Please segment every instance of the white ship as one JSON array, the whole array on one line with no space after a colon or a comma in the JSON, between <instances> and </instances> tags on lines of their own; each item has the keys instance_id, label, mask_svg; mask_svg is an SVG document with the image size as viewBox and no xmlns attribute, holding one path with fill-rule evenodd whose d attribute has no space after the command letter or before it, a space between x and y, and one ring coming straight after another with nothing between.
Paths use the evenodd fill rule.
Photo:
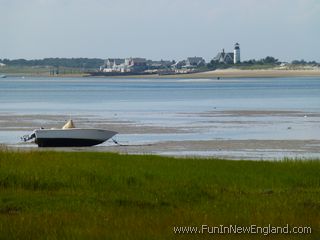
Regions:
<instances>
[{"instance_id":1,"label":"white ship","mask_svg":"<svg viewBox=\"0 0 320 240\"><path fill-rule=\"evenodd\" d=\"M117 134L117 132L106 130L101 129L81 128L75 128L72 119L66 123L62 129L38 129L34 130L32 134L22 137L23 141L28 141L35 138L35 143L40 147L74 147L91 146L99 144L104 142L112 137Z\"/></svg>"}]
</instances>

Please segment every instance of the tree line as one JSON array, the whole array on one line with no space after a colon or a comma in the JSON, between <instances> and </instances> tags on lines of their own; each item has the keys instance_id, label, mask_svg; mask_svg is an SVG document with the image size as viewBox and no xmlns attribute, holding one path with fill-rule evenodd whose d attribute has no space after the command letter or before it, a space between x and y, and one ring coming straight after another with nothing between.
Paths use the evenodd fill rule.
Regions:
<instances>
[{"instance_id":1,"label":"tree line","mask_svg":"<svg viewBox=\"0 0 320 240\"><path fill-rule=\"evenodd\" d=\"M0 62L9 66L21 66L19 67L26 66L41 66L60 67L81 68L86 69L95 68L99 68L102 64L103 66L104 61L103 59L95 58L45 58L43 59L28 60L24 59L16 59L12 60L6 59L0 59Z\"/></svg>"},{"instance_id":2,"label":"tree line","mask_svg":"<svg viewBox=\"0 0 320 240\"><path fill-rule=\"evenodd\" d=\"M260 66L267 65L272 65L277 66L275 65L280 65L282 62L275 58L271 56L268 56L259 60L252 59L244 61L243 61L240 63L236 64L236 66L247 66L262 65ZM222 63L218 61L214 60L211 60L207 65L208 68L227 68L233 66L235 65L233 63L231 64ZM318 63L315 61L310 61L308 62L304 60L294 60L290 63L293 65L320 65L320 63Z\"/></svg>"},{"instance_id":3,"label":"tree line","mask_svg":"<svg viewBox=\"0 0 320 240\"><path fill-rule=\"evenodd\" d=\"M41 66L45 67L46 66L59 68L58 67L76 68L85 69L96 69L100 67L100 66L104 64L104 59L94 58L45 58L43 59L33 59L35 60L17 59L12 60L8 59L0 59L0 62L9 66L15 66L20 67L27 66L31 67L36 66ZM271 56L268 56L264 58L259 60L252 59L244 61L236 65L242 66L261 65L280 65L281 63L279 60ZM212 60L207 64L207 68L227 68L235 64L227 64ZM310 61L308 62L304 60L293 60L290 64L297 65L305 65L309 64L316 65L320 65L315 61Z\"/></svg>"}]
</instances>

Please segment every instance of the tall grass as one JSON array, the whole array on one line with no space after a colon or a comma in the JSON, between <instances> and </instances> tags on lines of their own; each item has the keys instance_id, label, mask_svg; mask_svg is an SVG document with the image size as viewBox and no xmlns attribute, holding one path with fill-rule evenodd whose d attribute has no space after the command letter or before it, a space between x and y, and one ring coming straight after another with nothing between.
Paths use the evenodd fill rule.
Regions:
<instances>
[{"instance_id":1,"label":"tall grass","mask_svg":"<svg viewBox=\"0 0 320 240\"><path fill-rule=\"evenodd\" d=\"M288 236L280 235L272 236L277 239L320 239L320 161L290 161L270 162L182 159L145 155L147 156L122 155L106 153L66 152L13 152L4 149L0 153L0 239L162 239L208 237L207 235L173 235L173 226L199 226L203 224L214 226L222 224L257 225L274 225L311 226L314 234L302 236L292 235ZM214 239L241 239L241 236L229 235L218 235ZM244 239L259 239L258 236L247 235Z\"/></svg>"}]
</instances>

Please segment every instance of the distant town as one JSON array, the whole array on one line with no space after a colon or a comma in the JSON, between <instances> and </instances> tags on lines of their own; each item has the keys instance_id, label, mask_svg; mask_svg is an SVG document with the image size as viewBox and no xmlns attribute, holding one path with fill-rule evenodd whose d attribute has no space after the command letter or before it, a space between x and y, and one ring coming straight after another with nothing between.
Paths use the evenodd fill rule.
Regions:
<instances>
[{"instance_id":1,"label":"distant town","mask_svg":"<svg viewBox=\"0 0 320 240\"><path fill-rule=\"evenodd\" d=\"M178 61L162 60L158 61L148 60L145 58L132 58L132 57L123 59L121 58L109 58L105 60L104 64L100 66L99 70L95 75L105 75L115 73L131 73L158 74L162 75L167 74L181 74L192 73L197 72L202 69L207 65L204 58L195 56L193 57L188 57L187 59ZM225 52L224 49L220 52L213 58L213 62L221 64L236 64L240 63L240 47L239 43L236 43L233 52Z\"/></svg>"},{"instance_id":2,"label":"distant town","mask_svg":"<svg viewBox=\"0 0 320 240\"><path fill-rule=\"evenodd\" d=\"M204 58L200 56L191 56L181 60L150 60L140 57L116 58L108 58L104 59L94 58L48 58L33 60L17 59L13 60L5 59L0 59L0 74L15 73L46 74L51 76L65 74L89 74L95 76L140 75L148 75L155 74L162 75L185 74L202 72L220 69L234 68L243 69L267 69L271 68L284 69L320 69L320 64L315 61L295 60L289 63L280 61L274 57L268 56L259 60L254 59L242 61L240 51L240 43L235 43L232 51L226 51L223 49L214 56L210 62L206 62Z\"/></svg>"}]
</instances>

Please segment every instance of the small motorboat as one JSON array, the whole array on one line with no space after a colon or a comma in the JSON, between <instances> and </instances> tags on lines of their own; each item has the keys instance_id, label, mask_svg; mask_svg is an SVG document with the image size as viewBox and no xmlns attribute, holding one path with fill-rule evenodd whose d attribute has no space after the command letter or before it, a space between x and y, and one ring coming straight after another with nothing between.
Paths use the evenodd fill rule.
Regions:
<instances>
[{"instance_id":1,"label":"small motorboat","mask_svg":"<svg viewBox=\"0 0 320 240\"><path fill-rule=\"evenodd\" d=\"M69 120L63 127L62 129L38 129L34 130L32 134L23 136L22 139L25 142L35 138L35 143L40 147L76 147L91 146L100 144L106 141L118 133L117 132L106 130L101 129L81 128L76 128L74 125L72 120Z\"/></svg>"}]
</instances>

